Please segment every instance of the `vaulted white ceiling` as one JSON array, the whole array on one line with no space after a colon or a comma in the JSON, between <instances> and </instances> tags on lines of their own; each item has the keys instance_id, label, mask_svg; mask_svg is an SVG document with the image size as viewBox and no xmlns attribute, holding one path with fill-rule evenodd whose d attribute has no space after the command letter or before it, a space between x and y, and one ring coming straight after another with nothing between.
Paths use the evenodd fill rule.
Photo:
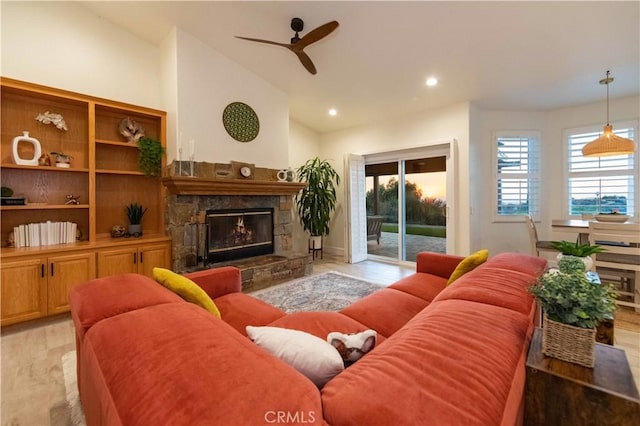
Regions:
<instances>
[{"instance_id":1,"label":"vaulted white ceiling","mask_svg":"<svg viewBox=\"0 0 640 426\"><path fill-rule=\"evenodd\" d=\"M158 45L174 26L190 33L208 45L287 93L290 100L290 114L292 118L319 132L328 132L414 112L469 101L481 108L500 110L541 111L603 100L606 90L597 83L609 68L615 80L610 87L611 98L640 94L640 1L573 2L406 2L322 1L270 2L111 2L83 2L94 13ZM233 37L239 35L287 43L293 34L289 24L293 17L303 18L306 27L301 34L332 20L337 20L341 26L329 36L305 49L317 67L318 75L310 75L292 53L281 47L244 41ZM425 79L431 76L438 77L440 84L432 88L425 87ZM340 111L335 118L327 115L329 107Z\"/></svg>"}]
</instances>

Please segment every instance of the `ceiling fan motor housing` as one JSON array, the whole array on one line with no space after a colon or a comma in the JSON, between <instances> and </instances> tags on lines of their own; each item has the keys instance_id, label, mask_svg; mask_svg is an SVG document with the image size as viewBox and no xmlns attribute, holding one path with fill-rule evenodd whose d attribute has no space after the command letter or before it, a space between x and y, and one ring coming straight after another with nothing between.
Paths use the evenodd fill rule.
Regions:
<instances>
[{"instance_id":1,"label":"ceiling fan motor housing","mask_svg":"<svg viewBox=\"0 0 640 426\"><path fill-rule=\"evenodd\" d=\"M291 44L293 44L297 43L300 39L298 33L303 30L304 26L304 23L302 19L296 17L291 20L291 29L296 33L294 37L291 38Z\"/></svg>"}]
</instances>

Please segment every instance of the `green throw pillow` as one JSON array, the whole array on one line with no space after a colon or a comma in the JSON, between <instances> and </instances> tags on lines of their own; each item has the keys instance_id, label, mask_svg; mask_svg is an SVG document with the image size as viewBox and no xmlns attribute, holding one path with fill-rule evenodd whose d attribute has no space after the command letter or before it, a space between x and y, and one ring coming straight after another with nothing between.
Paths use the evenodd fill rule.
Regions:
<instances>
[{"instance_id":1,"label":"green throw pillow","mask_svg":"<svg viewBox=\"0 0 640 426\"><path fill-rule=\"evenodd\" d=\"M447 283L447 286L451 285L454 281L461 277L466 273L471 271L486 261L488 257L489 253L487 249L482 249L470 255L461 261L451 275Z\"/></svg>"},{"instance_id":2,"label":"green throw pillow","mask_svg":"<svg viewBox=\"0 0 640 426\"><path fill-rule=\"evenodd\" d=\"M220 312L213 301L206 292L195 283L189 279L172 271L162 268L155 267L153 270L153 277L155 280L181 297L185 300L200 306L213 314L219 318L221 318Z\"/></svg>"}]
</instances>

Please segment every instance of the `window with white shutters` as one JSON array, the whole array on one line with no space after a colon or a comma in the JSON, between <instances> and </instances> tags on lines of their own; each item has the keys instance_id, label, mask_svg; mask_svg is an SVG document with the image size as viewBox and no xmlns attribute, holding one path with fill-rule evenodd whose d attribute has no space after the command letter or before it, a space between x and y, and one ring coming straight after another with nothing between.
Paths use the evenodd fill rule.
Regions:
<instances>
[{"instance_id":1,"label":"window with white shutters","mask_svg":"<svg viewBox=\"0 0 640 426\"><path fill-rule=\"evenodd\" d=\"M581 152L584 145L594 140L602 134L602 129L575 129L567 131L569 169L568 182L568 198L567 208L570 216L580 216L584 214L610 213L616 211L622 214L635 215L634 202L636 198L638 169L637 162L634 154L599 157L584 157ZM635 140L636 130L632 123L614 125L614 133L622 137Z\"/></svg>"},{"instance_id":2,"label":"window with white shutters","mask_svg":"<svg viewBox=\"0 0 640 426\"><path fill-rule=\"evenodd\" d=\"M531 214L538 217L539 210L540 164L539 145L539 132L497 132L494 139L495 179L496 183L495 190L495 220L520 220L521 216Z\"/></svg>"}]
</instances>

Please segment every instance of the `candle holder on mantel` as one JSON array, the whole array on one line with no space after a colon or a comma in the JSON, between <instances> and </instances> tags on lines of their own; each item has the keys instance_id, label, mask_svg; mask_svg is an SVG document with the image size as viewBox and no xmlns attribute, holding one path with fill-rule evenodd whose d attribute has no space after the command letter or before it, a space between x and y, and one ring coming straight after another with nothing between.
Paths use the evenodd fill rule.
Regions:
<instances>
[{"instance_id":1,"label":"candle holder on mantel","mask_svg":"<svg viewBox=\"0 0 640 426\"><path fill-rule=\"evenodd\" d=\"M195 161L191 160L187 161L174 160L174 163L172 169L172 175L176 176L187 177L196 177L196 166Z\"/></svg>"}]
</instances>

